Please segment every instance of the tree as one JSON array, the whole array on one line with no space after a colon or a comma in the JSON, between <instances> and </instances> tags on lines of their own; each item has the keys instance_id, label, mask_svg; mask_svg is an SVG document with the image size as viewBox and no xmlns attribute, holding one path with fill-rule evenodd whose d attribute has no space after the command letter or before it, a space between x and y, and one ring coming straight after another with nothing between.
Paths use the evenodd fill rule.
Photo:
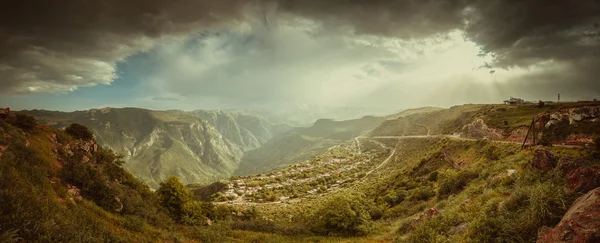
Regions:
<instances>
[{"instance_id":1,"label":"tree","mask_svg":"<svg viewBox=\"0 0 600 243\"><path fill-rule=\"evenodd\" d=\"M355 195L341 195L331 199L328 201L316 212L314 222L316 223L315 228L316 231L326 231L321 233L334 233L345 235L356 235L365 234L369 232L371 216L369 213L369 209L373 207L373 203L367 199L363 194L357 194Z\"/></svg>"},{"instance_id":2,"label":"tree","mask_svg":"<svg viewBox=\"0 0 600 243\"><path fill-rule=\"evenodd\" d=\"M85 141L88 141L93 139L93 135L91 131L86 127L80 124L74 123L70 125L65 129L65 132L72 136L73 138L77 139L81 139Z\"/></svg>"},{"instance_id":3,"label":"tree","mask_svg":"<svg viewBox=\"0 0 600 243\"><path fill-rule=\"evenodd\" d=\"M166 181L160 183L160 187L157 192L160 198L162 204L168 211L172 216L179 220L181 215L183 211L184 205L192 199L193 195L189 191L180 181L178 177L172 176Z\"/></svg>"},{"instance_id":4,"label":"tree","mask_svg":"<svg viewBox=\"0 0 600 243\"><path fill-rule=\"evenodd\" d=\"M173 218L184 224L193 225L199 225L204 223L209 215L211 215L214 208L212 204L205 202L195 201L192 193L180 181L178 177L172 176L166 181L160 183L160 187L157 191L162 205L166 208Z\"/></svg>"}]
</instances>

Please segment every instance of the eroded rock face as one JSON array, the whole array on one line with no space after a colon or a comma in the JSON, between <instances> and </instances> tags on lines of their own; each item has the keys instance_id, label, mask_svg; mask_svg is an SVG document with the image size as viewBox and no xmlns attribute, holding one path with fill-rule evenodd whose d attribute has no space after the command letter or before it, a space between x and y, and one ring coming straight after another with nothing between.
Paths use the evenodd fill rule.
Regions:
<instances>
[{"instance_id":1,"label":"eroded rock face","mask_svg":"<svg viewBox=\"0 0 600 243\"><path fill-rule=\"evenodd\" d=\"M536 149L534 153L534 157L530 160L529 159L528 165L535 169L537 169L543 171L547 171L552 169L556 166L557 162L557 159L551 152L544 149Z\"/></svg>"},{"instance_id":2,"label":"eroded rock face","mask_svg":"<svg viewBox=\"0 0 600 243\"><path fill-rule=\"evenodd\" d=\"M567 192L572 193L579 192L584 193L592 189L600 186L600 166L596 165L592 166L581 167L571 171L568 177Z\"/></svg>"},{"instance_id":3,"label":"eroded rock face","mask_svg":"<svg viewBox=\"0 0 600 243\"><path fill-rule=\"evenodd\" d=\"M502 134L494 129L488 127L482 119L477 119L471 123L464 126L461 131L460 133L461 137L475 138L480 139L486 138L495 140L502 139Z\"/></svg>"},{"instance_id":4,"label":"eroded rock face","mask_svg":"<svg viewBox=\"0 0 600 243\"><path fill-rule=\"evenodd\" d=\"M576 242L600 242L600 188L597 188L580 197L574 202L556 227L543 229L539 234L537 242L541 243Z\"/></svg>"}]
</instances>

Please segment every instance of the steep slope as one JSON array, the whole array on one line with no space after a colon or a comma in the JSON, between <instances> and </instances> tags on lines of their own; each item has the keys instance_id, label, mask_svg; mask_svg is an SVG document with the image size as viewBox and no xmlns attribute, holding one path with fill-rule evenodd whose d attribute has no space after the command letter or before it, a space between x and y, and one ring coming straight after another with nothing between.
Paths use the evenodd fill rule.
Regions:
<instances>
[{"instance_id":1,"label":"steep slope","mask_svg":"<svg viewBox=\"0 0 600 243\"><path fill-rule=\"evenodd\" d=\"M196 110L191 113L206 121L217 129L225 138L246 150L256 149L273 137L274 135L283 131L289 130L289 127L281 122L274 122L257 112L242 111L234 110L227 111L219 110Z\"/></svg>"},{"instance_id":2,"label":"steep slope","mask_svg":"<svg viewBox=\"0 0 600 243\"><path fill-rule=\"evenodd\" d=\"M209 112L157 111L134 108L103 108L69 113L42 111L27 111L23 112L38 118L41 122L51 124L57 127L63 127L73 122L82 124L90 128L94 133L100 145L109 147L118 153L125 155L125 167L145 182L154 187L171 175L175 175L181 178L184 183L192 183L197 182L206 183L230 176L232 172L236 169L244 151L256 148L262 143L269 139L275 131L275 126L262 119L248 115L229 114L222 112Z\"/></svg>"},{"instance_id":3,"label":"steep slope","mask_svg":"<svg viewBox=\"0 0 600 243\"><path fill-rule=\"evenodd\" d=\"M175 233L170 233L166 230L174 224L154 193L122 168L120 159L110 151L94 146L95 142L75 139L63 131L45 126L37 126L33 123L26 127L22 121L14 120L9 123L0 118L0 176L0 242L166 242L171 237L180 237Z\"/></svg>"},{"instance_id":4,"label":"steep slope","mask_svg":"<svg viewBox=\"0 0 600 243\"><path fill-rule=\"evenodd\" d=\"M360 119L349 120L345 121L336 121L328 119L321 119L314 123L313 126L306 128L298 128L294 130L275 137L259 148L248 152L243 157L239 167L234 174L239 175L245 175L253 173L259 173L271 170L302 161L325 151L332 146L340 144L357 136L359 136L380 125L386 118L367 116Z\"/></svg>"}]
</instances>

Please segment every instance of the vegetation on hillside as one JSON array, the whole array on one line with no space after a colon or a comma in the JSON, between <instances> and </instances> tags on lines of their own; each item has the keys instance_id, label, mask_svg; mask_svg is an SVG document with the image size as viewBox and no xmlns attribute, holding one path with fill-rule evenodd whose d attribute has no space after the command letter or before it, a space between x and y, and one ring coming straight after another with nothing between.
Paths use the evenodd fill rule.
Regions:
<instances>
[{"instance_id":1,"label":"vegetation on hillside","mask_svg":"<svg viewBox=\"0 0 600 243\"><path fill-rule=\"evenodd\" d=\"M110 150L99 147L93 139L87 139L78 132L69 132L40 125L26 126L18 125L16 117L0 121L0 240L7 241L124 242L308 242L391 242L536 242L540 229L556 225L579 194L565 189L569 166L600 165L600 139L596 138L594 147L556 147L522 149L520 144L481 140L466 140L452 137L376 138L350 141L313 157L310 161L259 175L236 177L207 186L186 186L176 177L171 177L161 183L156 193L125 170L122 158ZM496 116L480 106L457 108L464 112L447 111L440 116L456 121L426 128L432 131L449 131L470 119ZM217 202L225 190L238 194L245 189L244 200ZM435 112L406 116L404 121L418 121L432 116ZM553 165L563 161L584 161L562 167ZM557 131L549 134L562 135L560 123L555 123ZM557 161L534 164L541 159L552 159ZM264 187L247 195L248 188ZM548 104L537 109L553 107ZM20 121L31 121L22 117Z\"/></svg>"}]
</instances>

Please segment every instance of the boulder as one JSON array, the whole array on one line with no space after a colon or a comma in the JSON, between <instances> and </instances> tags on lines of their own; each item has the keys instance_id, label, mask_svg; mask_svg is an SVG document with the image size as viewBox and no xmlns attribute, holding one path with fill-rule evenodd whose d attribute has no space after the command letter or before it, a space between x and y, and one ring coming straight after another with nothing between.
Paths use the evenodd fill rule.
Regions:
<instances>
[{"instance_id":1,"label":"boulder","mask_svg":"<svg viewBox=\"0 0 600 243\"><path fill-rule=\"evenodd\" d=\"M592 189L600 186L600 166L596 165L592 166L581 167L571 171L568 176L567 191L569 193L573 193L577 192L584 193Z\"/></svg>"},{"instance_id":2,"label":"boulder","mask_svg":"<svg viewBox=\"0 0 600 243\"><path fill-rule=\"evenodd\" d=\"M528 165L535 169L543 171L547 171L552 169L556 166L557 162L557 159L551 152L544 149L536 149L534 152L534 156L530 161L529 159Z\"/></svg>"},{"instance_id":3,"label":"boulder","mask_svg":"<svg viewBox=\"0 0 600 243\"><path fill-rule=\"evenodd\" d=\"M591 164L589 160L587 160L584 158L580 157L568 156L564 156L559 159L557 165L555 169L561 172L566 175L567 174L573 170L577 169L578 168L588 166Z\"/></svg>"},{"instance_id":4,"label":"boulder","mask_svg":"<svg viewBox=\"0 0 600 243\"><path fill-rule=\"evenodd\" d=\"M542 243L577 242L600 242L600 188L597 188L580 197L574 202L556 227L552 228L543 228L538 235L537 243Z\"/></svg>"}]
</instances>

